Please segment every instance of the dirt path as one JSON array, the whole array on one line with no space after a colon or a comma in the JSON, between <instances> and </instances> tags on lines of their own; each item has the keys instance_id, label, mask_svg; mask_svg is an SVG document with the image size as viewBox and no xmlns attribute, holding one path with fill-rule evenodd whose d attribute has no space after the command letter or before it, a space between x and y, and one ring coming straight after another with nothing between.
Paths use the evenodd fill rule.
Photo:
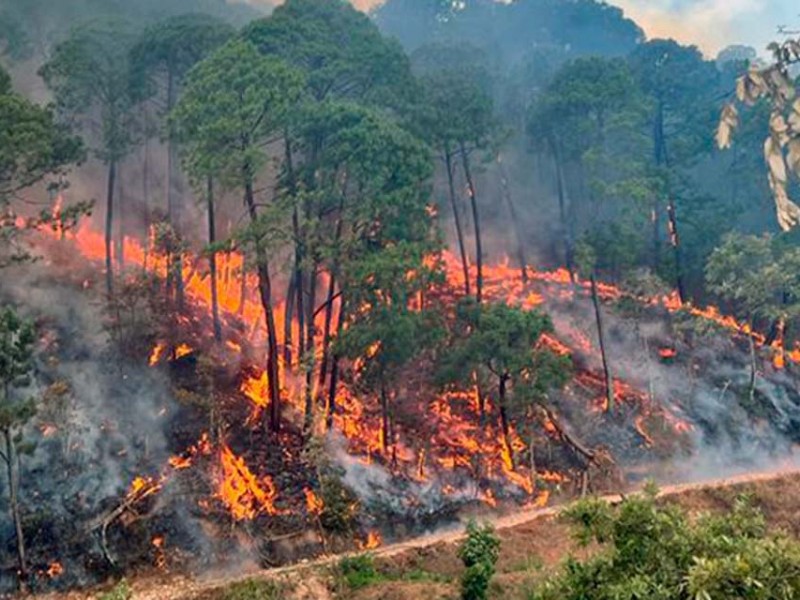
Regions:
<instances>
[{"instance_id":1,"label":"dirt path","mask_svg":"<svg viewBox=\"0 0 800 600\"><path fill-rule=\"evenodd\" d=\"M331 565L340 560L341 555L332 555L294 565L269 570L257 569L242 570L234 575L209 572L202 577L193 579L183 576L165 576L159 579L138 580L133 583L134 600L192 600L213 591L247 579L275 579L285 576L292 576L310 590L314 590L311 594L303 597L324 600L326 596L312 573L318 568ZM800 468L789 468L778 470L746 474L720 479L694 483L661 487L660 496L675 496L689 491L771 481L782 477L800 475ZM439 544L457 542L464 536L464 527L460 525L455 528L393 544L373 550L375 557L389 557ZM540 519L558 514L564 506L520 510L510 514L485 518L493 523L497 530L516 528ZM95 592L75 592L37 596L30 600L96 600L100 593ZM603 496L607 502L616 503L622 500L622 494Z\"/></svg>"}]
</instances>

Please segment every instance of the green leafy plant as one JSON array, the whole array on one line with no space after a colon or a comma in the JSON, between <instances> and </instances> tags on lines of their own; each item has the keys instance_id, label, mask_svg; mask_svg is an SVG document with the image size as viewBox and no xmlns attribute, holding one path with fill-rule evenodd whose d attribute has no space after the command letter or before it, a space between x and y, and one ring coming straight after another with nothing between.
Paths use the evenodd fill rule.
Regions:
<instances>
[{"instance_id":1,"label":"green leafy plant","mask_svg":"<svg viewBox=\"0 0 800 600\"><path fill-rule=\"evenodd\" d=\"M495 565L499 556L500 543L490 524L480 526L472 520L467 527L467 538L459 549L458 555L464 564L466 569L462 577L462 587L461 596L463 600L484 600L487 596L489 584L495 572Z\"/></svg>"},{"instance_id":2,"label":"green leafy plant","mask_svg":"<svg viewBox=\"0 0 800 600\"><path fill-rule=\"evenodd\" d=\"M133 593L126 579L124 579L119 582L109 591L101 595L99 600L129 600L133 597Z\"/></svg>"},{"instance_id":3,"label":"green leafy plant","mask_svg":"<svg viewBox=\"0 0 800 600\"><path fill-rule=\"evenodd\" d=\"M345 557L340 560L335 569L335 577L344 587L350 590L357 590L368 586L381 580L383 577L376 569L374 563L374 557L370 554L361 554L361 555Z\"/></svg>"},{"instance_id":4,"label":"green leafy plant","mask_svg":"<svg viewBox=\"0 0 800 600\"><path fill-rule=\"evenodd\" d=\"M273 581L262 581L251 579L235 584L226 590L221 600L280 600L285 597L286 586L280 583Z\"/></svg>"}]
</instances>

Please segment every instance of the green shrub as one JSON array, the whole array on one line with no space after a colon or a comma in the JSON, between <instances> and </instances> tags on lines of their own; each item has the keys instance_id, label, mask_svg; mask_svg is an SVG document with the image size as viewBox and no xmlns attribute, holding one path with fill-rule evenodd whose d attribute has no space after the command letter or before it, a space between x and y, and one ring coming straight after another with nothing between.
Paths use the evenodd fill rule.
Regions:
<instances>
[{"instance_id":1,"label":"green shrub","mask_svg":"<svg viewBox=\"0 0 800 600\"><path fill-rule=\"evenodd\" d=\"M383 576L376 570L373 557L370 553L355 556L342 558L337 564L335 576L347 589L352 590L360 589L382 580Z\"/></svg>"},{"instance_id":2,"label":"green shrub","mask_svg":"<svg viewBox=\"0 0 800 600\"><path fill-rule=\"evenodd\" d=\"M569 558L560 573L532 590L529 595L530 600L644 600L711 600L735 598L742 600L787 600L798 597L800 586L800 544L781 537L768 536L763 515L745 498L738 499L731 511L720 515L706 515L693 519L683 510L673 505L659 506L651 493L626 498L616 509L596 500L581 501L564 514L575 525L580 541L598 543L600 551L584 561Z\"/></svg>"},{"instance_id":3,"label":"green shrub","mask_svg":"<svg viewBox=\"0 0 800 600\"><path fill-rule=\"evenodd\" d=\"M498 559L500 544L491 525L487 524L482 527L471 521L467 527L467 538L459 549L458 555L466 567L461 584L461 595L463 600L485 600L490 582L495 572L495 565Z\"/></svg>"},{"instance_id":4,"label":"green shrub","mask_svg":"<svg viewBox=\"0 0 800 600\"><path fill-rule=\"evenodd\" d=\"M237 583L228 588L222 596L222 600L283 600L286 591L285 586L274 581L254 580L252 579Z\"/></svg>"},{"instance_id":5,"label":"green shrub","mask_svg":"<svg viewBox=\"0 0 800 600\"><path fill-rule=\"evenodd\" d=\"M131 600L133 596L133 593L127 581L124 579L119 582L110 591L103 593L98 600Z\"/></svg>"}]
</instances>

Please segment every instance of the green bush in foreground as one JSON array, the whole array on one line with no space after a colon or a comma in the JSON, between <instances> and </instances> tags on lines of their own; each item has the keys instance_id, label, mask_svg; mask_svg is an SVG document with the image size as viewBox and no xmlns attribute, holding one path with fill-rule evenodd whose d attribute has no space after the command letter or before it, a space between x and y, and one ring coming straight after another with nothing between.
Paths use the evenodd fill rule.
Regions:
<instances>
[{"instance_id":1,"label":"green bush in foreground","mask_svg":"<svg viewBox=\"0 0 800 600\"><path fill-rule=\"evenodd\" d=\"M490 581L495 571L495 564L499 556L500 543L491 526L487 524L482 527L471 521L467 527L467 538L459 549L458 555L466 567L461 584L461 596L463 600L485 600Z\"/></svg>"},{"instance_id":2,"label":"green bush in foreground","mask_svg":"<svg viewBox=\"0 0 800 600\"><path fill-rule=\"evenodd\" d=\"M730 513L693 519L677 506L656 506L654 490L643 495L626 498L617 509L599 500L583 500L567 511L566 516L575 525L578 539L584 543L597 542L601 548L599 553L584 561L569 558L560 573L530 593L530 600L714 600L787 600L800 598L800 544L786 538L767 534L764 516L745 498L740 498Z\"/></svg>"},{"instance_id":3,"label":"green bush in foreground","mask_svg":"<svg viewBox=\"0 0 800 600\"><path fill-rule=\"evenodd\" d=\"M285 597L284 592L287 591L284 586L273 581L261 581L253 579L241 582L235 584L228 589L223 596L223 600L281 600Z\"/></svg>"}]
</instances>

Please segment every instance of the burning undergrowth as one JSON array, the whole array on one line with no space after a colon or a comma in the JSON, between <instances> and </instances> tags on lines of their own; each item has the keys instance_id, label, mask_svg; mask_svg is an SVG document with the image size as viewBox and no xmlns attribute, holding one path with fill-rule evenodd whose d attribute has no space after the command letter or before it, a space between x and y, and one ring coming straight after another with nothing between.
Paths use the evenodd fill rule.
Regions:
<instances>
[{"instance_id":1,"label":"burning undergrowth","mask_svg":"<svg viewBox=\"0 0 800 600\"><path fill-rule=\"evenodd\" d=\"M800 436L794 353L783 348L783 339L756 338L751 353L749 330L716 312L677 305L672 297L635 297L611 286L599 285L596 292L605 323L603 362L589 283L573 283L566 273L528 271L528 282L505 263L487 269L485 296L492 301L548 310L556 329L541 342L573 364L569 384L529 411L524 422L502 426L495 392L466 383L443 393L426 383L430 360L424 353L409 367L396 401L388 440L379 402L358 392L344 364L333 402L326 402L321 382L311 390L313 421L304 424L307 402L300 364L282 361L284 428L278 436L264 429L268 382L263 366L261 318L254 276L243 271L243 259L234 253L220 255L219 296L223 322L222 341L214 342L206 261L186 255L181 263L184 299L163 292L169 283L167 258L128 240L124 246L126 278L111 305L96 292L96 260L102 256L101 240L88 226L62 236L40 234L39 249L47 258L21 280L4 279L2 293L36 318L40 335L37 394L46 399L29 435L37 442L35 453L23 460L23 496L36 500L37 511L25 514L25 527L40 584L69 586L91 582L111 572L136 567L179 569L216 565L236 566L249 559L269 566L346 548L366 547L452 522L465 505L544 505L555 495L619 487L624 478L663 472L663 465L693 463L695 472L756 462L784 454ZM460 288L460 266L446 254L448 284L434 292L453 304ZM13 585L13 570L8 566L6 584Z\"/></svg>"}]
</instances>

